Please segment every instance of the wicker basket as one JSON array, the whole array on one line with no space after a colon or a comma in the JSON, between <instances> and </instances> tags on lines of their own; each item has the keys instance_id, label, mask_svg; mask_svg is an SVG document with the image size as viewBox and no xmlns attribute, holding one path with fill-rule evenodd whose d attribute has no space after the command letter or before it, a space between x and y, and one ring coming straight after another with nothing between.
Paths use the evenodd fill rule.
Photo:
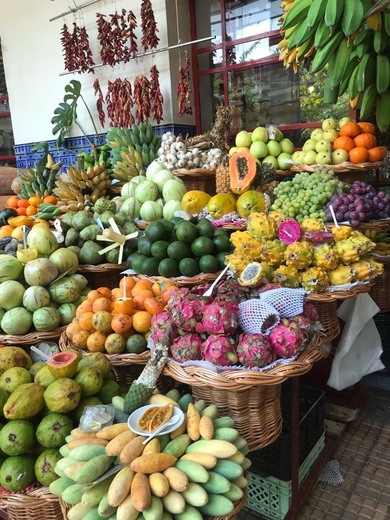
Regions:
<instances>
[{"instance_id":1,"label":"wicker basket","mask_svg":"<svg viewBox=\"0 0 390 520\"><path fill-rule=\"evenodd\" d=\"M282 420L280 400L281 383L294 376L300 376L310 371L314 362L322 358L321 339L317 336L310 347L301 353L297 360L287 364L281 364L264 371L259 371L246 369L238 370L227 370L218 373L208 369L197 366L183 366L171 361L166 364L163 373L182 383L189 385L195 398L204 400L209 404L216 404L220 415L229 415L234 419L236 427L240 433L246 440L251 451L261 449L275 441L280 435L282 428Z\"/></svg>"},{"instance_id":2,"label":"wicker basket","mask_svg":"<svg viewBox=\"0 0 390 520\"><path fill-rule=\"evenodd\" d=\"M66 520L67 516L67 509L60 499L50 493L47 487L37 487L29 491L24 494L20 493L4 494L0 492L0 508L6 511L9 520L58 520L62 519Z\"/></svg>"},{"instance_id":3,"label":"wicker basket","mask_svg":"<svg viewBox=\"0 0 390 520\"><path fill-rule=\"evenodd\" d=\"M51 340L57 341L60 337L64 330L65 330L66 326L62 326L56 328L49 332L40 332L36 331L23 335L8 335L0 334L0 345L23 346L29 346L37 344L44 341Z\"/></svg>"},{"instance_id":4,"label":"wicker basket","mask_svg":"<svg viewBox=\"0 0 390 520\"><path fill-rule=\"evenodd\" d=\"M322 293L310 293L306 295L306 300L313 302L330 302L340 300L348 299L357 297L359 294L369 292L373 286L373 282L369 283L361 284L355 286L348 290L329 291Z\"/></svg>"},{"instance_id":5,"label":"wicker basket","mask_svg":"<svg viewBox=\"0 0 390 520\"><path fill-rule=\"evenodd\" d=\"M336 300L331 301L316 301L312 302L314 305L318 314L319 320L324 329L323 336L323 342L327 342L332 340L336 338L340 333L340 321L337 314L338 305Z\"/></svg>"},{"instance_id":6,"label":"wicker basket","mask_svg":"<svg viewBox=\"0 0 390 520\"><path fill-rule=\"evenodd\" d=\"M379 233L386 232L390 230L390 219L384 219L382 220L373 221L367 222L361 222L355 229L360 231L364 233L366 230L375 231ZM326 223L326 227L329 231L336 226L333 222Z\"/></svg>"},{"instance_id":7,"label":"wicker basket","mask_svg":"<svg viewBox=\"0 0 390 520\"><path fill-rule=\"evenodd\" d=\"M198 285L208 282L214 281L218 276L221 273L219 272L215 273L202 273L193 277L188 277L182 276L178 277L166 278L160 276L152 277L144 275L137 274L137 279L147 279L153 282L158 281L169 281L177 285L177 286L184 287Z\"/></svg>"},{"instance_id":8,"label":"wicker basket","mask_svg":"<svg viewBox=\"0 0 390 520\"><path fill-rule=\"evenodd\" d=\"M385 268L382 274L374 279L374 283L372 288L370 292L370 295L380 309L381 312L390 312L390 264L384 264Z\"/></svg>"},{"instance_id":9,"label":"wicker basket","mask_svg":"<svg viewBox=\"0 0 390 520\"><path fill-rule=\"evenodd\" d=\"M119 287L119 283L122 277L121 272L129 267L127 263L115 264L111 263L110 263L96 265L84 264L78 266L77 272L85 277L88 281L88 286L92 289L96 289L100 287L107 287L111 289Z\"/></svg>"},{"instance_id":10,"label":"wicker basket","mask_svg":"<svg viewBox=\"0 0 390 520\"><path fill-rule=\"evenodd\" d=\"M189 170L183 169L177 169L172 171L173 174L180 178L183 182L185 186L187 191L196 190L204 191L205 192L212 196L216 194L216 169L193 169Z\"/></svg>"},{"instance_id":11,"label":"wicker basket","mask_svg":"<svg viewBox=\"0 0 390 520\"><path fill-rule=\"evenodd\" d=\"M374 170L382 167L385 165L385 161L380 161L376 162L367 162L356 164L346 162L339 164L330 164L322 165L337 173L363 173L368 170ZM298 165L294 165L290 168L292 172L301 172L299 171L313 172L318 166L317 164L309 165L300 164Z\"/></svg>"}]
</instances>

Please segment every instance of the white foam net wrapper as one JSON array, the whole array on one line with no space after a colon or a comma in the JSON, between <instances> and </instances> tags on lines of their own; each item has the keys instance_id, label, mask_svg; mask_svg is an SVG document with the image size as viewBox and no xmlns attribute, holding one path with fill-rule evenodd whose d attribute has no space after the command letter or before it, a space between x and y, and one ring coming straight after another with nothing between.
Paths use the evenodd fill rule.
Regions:
<instances>
[{"instance_id":1,"label":"white foam net wrapper","mask_svg":"<svg viewBox=\"0 0 390 520\"><path fill-rule=\"evenodd\" d=\"M264 335L268 335L274 326L275 327L280 321L280 317L276 309L271 305L258 299L250 299L239 304L239 310L238 314L240 327L246 333L260 333Z\"/></svg>"},{"instance_id":2,"label":"white foam net wrapper","mask_svg":"<svg viewBox=\"0 0 390 520\"><path fill-rule=\"evenodd\" d=\"M325 464L319 477L319 481L336 486L343 485L344 479L340 471L339 462L336 460L330 460Z\"/></svg>"},{"instance_id":3,"label":"white foam net wrapper","mask_svg":"<svg viewBox=\"0 0 390 520\"><path fill-rule=\"evenodd\" d=\"M273 289L260 294L259 298L262 302L267 303L276 309L281 318L292 317L301 314L303 310L304 299L306 292L304 289L279 288L277 289Z\"/></svg>"}]
</instances>

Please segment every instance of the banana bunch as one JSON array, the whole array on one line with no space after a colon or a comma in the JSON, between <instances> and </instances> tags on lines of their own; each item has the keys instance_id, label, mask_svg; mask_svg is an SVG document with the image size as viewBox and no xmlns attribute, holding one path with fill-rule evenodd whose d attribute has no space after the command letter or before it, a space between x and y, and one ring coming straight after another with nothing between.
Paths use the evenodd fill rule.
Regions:
<instances>
[{"instance_id":1,"label":"banana bunch","mask_svg":"<svg viewBox=\"0 0 390 520\"><path fill-rule=\"evenodd\" d=\"M105 163L106 167L106 170L109 170L111 166L110 153L110 146L107 144L100 146L93 146L93 150L89 154L83 151L77 154L78 166L82 169L86 169L90 166L100 165L101 163Z\"/></svg>"},{"instance_id":2,"label":"banana bunch","mask_svg":"<svg viewBox=\"0 0 390 520\"><path fill-rule=\"evenodd\" d=\"M370 239L375 242L375 246L372 252L382 256L390 255L390 232L379 232L371 230L370 233L371 234ZM365 233L367 236L367 231Z\"/></svg>"},{"instance_id":3,"label":"banana bunch","mask_svg":"<svg viewBox=\"0 0 390 520\"><path fill-rule=\"evenodd\" d=\"M151 125L142 122L129 128L125 127L121 128L115 127L110 128L107 134L107 142L111 150L111 156L112 176L123 184L133 177L142 174L147 166L158 157L158 151L160 146L161 140L155 133Z\"/></svg>"},{"instance_id":4,"label":"banana bunch","mask_svg":"<svg viewBox=\"0 0 390 520\"><path fill-rule=\"evenodd\" d=\"M34 217L35 219L52 220L56 218L61 212L61 207L57 205L48 203L43 203L38 205L38 211Z\"/></svg>"},{"instance_id":5,"label":"banana bunch","mask_svg":"<svg viewBox=\"0 0 390 520\"><path fill-rule=\"evenodd\" d=\"M54 163L54 158L48 153L46 163L43 167L41 163L37 163L34 168L29 168L26 170L18 171L18 175L21 187L20 198L27 199L33 196L37 196L42 198L52 194L56 179L59 171L62 165L62 162Z\"/></svg>"},{"instance_id":6,"label":"banana bunch","mask_svg":"<svg viewBox=\"0 0 390 520\"><path fill-rule=\"evenodd\" d=\"M360 119L365 120L375 115L378 128L383 132L390 127L390 12L377 12L363 21L364 15L375 5L375 0L284 0L281 5L284 11L280 21L283 38L279 44L280 57L285 67L293 66L294 72L298 71L301 64L307 66L314 74L328 66L328 76L325 86L324 103L335 103L340 95L348 92L351 107L360 109Z\"/></svg>"},{"instance_id":7,"label":"banana bunch","mask_svg":"<svg viewBox=\"0 0 390 520\"><path fill-rule=\"evenodd\" d=\"M54 190L55 194L59 197L64 205L67 206L69 211L77 210L93 205L97 199L105 195L111 184L111 179L105 167L105 162L94 166L90 165L86 170L77 169L72 166L68 166L67 173L69 181L57 180Z\"/></svg>"}]
</instances>

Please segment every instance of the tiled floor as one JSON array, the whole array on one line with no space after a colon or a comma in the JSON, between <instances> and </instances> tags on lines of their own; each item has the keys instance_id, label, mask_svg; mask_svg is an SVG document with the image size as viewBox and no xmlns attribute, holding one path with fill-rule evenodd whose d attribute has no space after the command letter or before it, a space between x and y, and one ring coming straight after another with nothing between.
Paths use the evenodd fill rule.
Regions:
<instances>
[{"instance_id":1,"label":"tiled floor","mask_svg":"<svg viewBox=\"0 0 390 520\"><path fill-rule=\"evenodd\" d=\"M338 461L340 469L344 482L340 485L336 486L319 481L296 517L296 520L386 520L390 519L390 378L378 375L367 380L361 387L364 403L358 418L350 423L336 444L336 448L331 458ZM253 511L245 509L238 516L239 520L257 520L271 517L264 517ZM282 520L276 516L271 520Z\"/></svg>"}]
</instances>

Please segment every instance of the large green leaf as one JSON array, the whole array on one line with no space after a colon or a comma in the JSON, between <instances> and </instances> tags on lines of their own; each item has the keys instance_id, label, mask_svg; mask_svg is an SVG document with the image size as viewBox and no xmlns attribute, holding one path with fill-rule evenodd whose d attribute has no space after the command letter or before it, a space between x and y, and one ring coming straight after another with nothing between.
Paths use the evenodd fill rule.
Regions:
<instances>
[{"instance_id":1,"label":"large green leaf","mask_svg":"<svg viewBox=\"0 0 390 520\"><path fill-rule=\"evenodd\" d=\"M81 83L76 80L71 80L69 84L65 86L65 95L62 102L60 102L58 107L54 111L54 115L50 121L54 125L52 131L53 135L59 134L57 138L57 144L59 147L63 145L65 140L66 134L77 118L77 103L81 95Z\"/></svg>"}]
</instances>

